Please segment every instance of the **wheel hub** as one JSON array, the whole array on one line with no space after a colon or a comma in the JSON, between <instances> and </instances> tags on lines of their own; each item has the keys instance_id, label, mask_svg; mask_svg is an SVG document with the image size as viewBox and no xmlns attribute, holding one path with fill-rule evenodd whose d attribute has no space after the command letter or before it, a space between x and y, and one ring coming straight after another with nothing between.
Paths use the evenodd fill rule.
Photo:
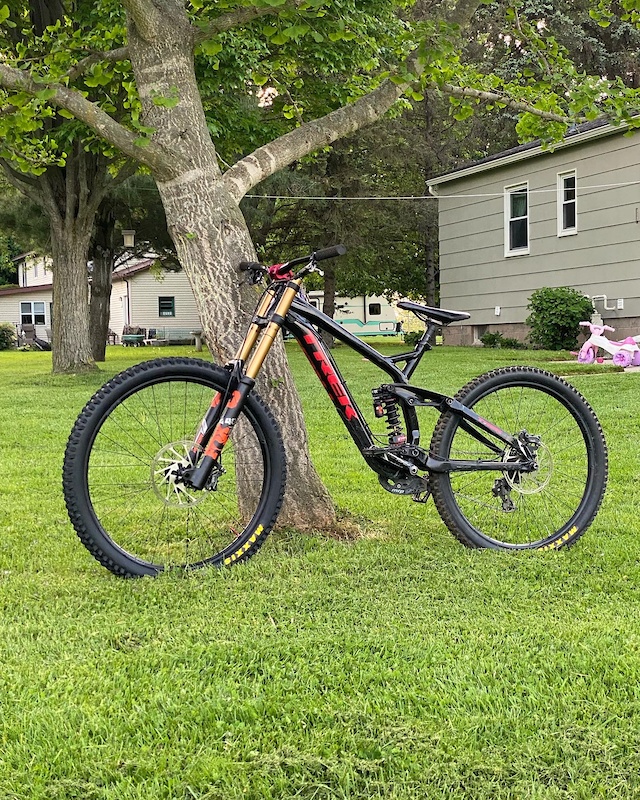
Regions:
<instances>
[{"instance_id":1,"label":"wheel hub","mask_svg":"<svg viewBox=\"0 0 640 800\"><path fill-rule=\"evenodd\" d=\"M553 474L553 460L550 449L536 437L527 437L526 445L535 458L533 468L529 471L505 471L504 476L507 485L521 495L530 495L539 493L547 487ZM510 447L508 452L503 455L504 461L522 462L522 455Z\"/></svg>"},{"instance_id":2,"label":"wheel hub","mask_svg":"<svg viewBox=\"0 0 640 800\"><path fill-rule=\"evenodd\" d=\"M191 488L186 485L183 477L186 470L193 466L189 455L194 446L193 442L188 440L181 440L167 444L160 449L154 458L151 465L151 484L154 492L166 506L195 506L207 498L205 493Z\"/></svg>"}]
</instances>

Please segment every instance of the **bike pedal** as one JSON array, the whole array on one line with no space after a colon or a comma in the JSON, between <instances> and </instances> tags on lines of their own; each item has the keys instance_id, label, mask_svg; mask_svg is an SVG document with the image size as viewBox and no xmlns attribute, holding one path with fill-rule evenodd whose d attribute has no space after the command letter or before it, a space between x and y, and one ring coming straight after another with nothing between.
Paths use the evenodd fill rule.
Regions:
<instances>
[{"instance_id":1,"label":"bike pedal","mask_svg":"<svg viewBox=\"0 0 640 800\"><path fill-rule=\"evenodd\" d=\"M427 491L421 492L417 492L412 495L412 501L419 503L424 503L428 502L431 494L430 489L425 490Z\"/></svg>"}]
</instances>

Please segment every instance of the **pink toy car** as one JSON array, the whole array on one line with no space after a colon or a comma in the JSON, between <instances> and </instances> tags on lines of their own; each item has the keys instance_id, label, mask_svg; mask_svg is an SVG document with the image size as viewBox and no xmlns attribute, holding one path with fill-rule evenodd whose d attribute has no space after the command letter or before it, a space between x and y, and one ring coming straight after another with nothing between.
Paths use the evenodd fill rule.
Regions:
<instances>
[{"instance_id":1,"label":"pink toy car","mask_svg":"<svg viewBox=\"0 0 640 800\"><path fill-rule=\"evenodd\" d=\"M640 335L633 337L628 337L621 341L611 341L604 335L604 331L613 332L615 329L607 325L595 325L590 322L583 321L578 324L590 329L591 334L582 346L577 355L578 363L591 363L597 358L599 348L612 355L614 364L625 367L631 365L640 366ZM598 357L599 362L603 360Z\"/></svg>"}]
</instances>

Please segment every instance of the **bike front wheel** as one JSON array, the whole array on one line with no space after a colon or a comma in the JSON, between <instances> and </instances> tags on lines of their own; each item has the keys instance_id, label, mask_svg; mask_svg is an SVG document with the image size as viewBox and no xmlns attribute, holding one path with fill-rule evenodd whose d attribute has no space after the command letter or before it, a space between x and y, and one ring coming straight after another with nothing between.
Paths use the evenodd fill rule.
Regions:
<instances>
[{"instance_id":1,"label":"bike front wheel","mask_svg":"<svg viewBox=\"0 0 640 800\"><path fill-rule=\"evenodd\" d=\"M286 474L283 444L277 423L258 396L250 395L220 458L221 469L205 490L197 491L180 481L182 470L190 465L189 459L202 421L215 395L228 392L230 373L219 367L196 359L166 358L142 363L114 377L97 392L78 417L66 447L63 472L63 489L69 516L79 538L97 560L114 573L126 577L153 575L170 568L194 569L207 565L232 564L248 558L260 547L275 522L282 503Z\"/></svg>"},{"instance_id":2,"label":"bike front wheel","mask_svg":"<svg viewBox=\"0 0 640 800\"><path fill-rule=\"evenodd\" d=\"M451 532L466 546L502 549L555 549L571 545L584 533L595 517L604 496L607 478L607 450L602 430L595 414L585 399L565 381L540 369L525 367L510 367L490 372L473 380L460 390L454 398L509 434L526 438L535 443L536 469L530 472L487 470L454 471L430 474L432 494L439 514ZM503 445L500 454L469 433L461 417L452 412L445 412L437 422L431 442L431 454L446 459L502 462L517 459L517 454Z\"/></svg>"}]
</instances>

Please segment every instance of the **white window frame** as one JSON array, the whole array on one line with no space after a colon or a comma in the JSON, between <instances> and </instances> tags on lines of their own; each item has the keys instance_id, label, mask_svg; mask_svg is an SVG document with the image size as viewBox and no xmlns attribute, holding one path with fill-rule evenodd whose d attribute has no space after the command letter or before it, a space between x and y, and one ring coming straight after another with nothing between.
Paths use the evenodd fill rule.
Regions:
<instances>
[{"instance_id":1,"label":"white window frame","mask_svg":"<svg viewBox=\"0 0 640 800\"><path fill-rule=\"evenodd\" d=\"M21 324L46 325L46 303L43 301L20 301L20 316ZM42 306L42 313L38 312L38 316L42 316L43 322L35 322L36 314L35 305ZM23 321L23 316L30 316L32 321L28 323ZM31 307L29 311L23 311L23 306L27 306Z\"/></svg>"},{"instance_id":2,"label":"white window frame","mask_svg":"<svg viewBox=\"0 0 640 800\"><path fill-rule=\"evenodd\" d=\"M530 254L530 211L529 188L529 182L525 181L514 185L504 187L504 257L512 257ZM523 219L523 217L511 218L511 195L517 192L521 193L525 191L527 202L526 226L527 234L527 243L526 247L510 248L510 223L515 219Z\"/></svg>"},{"instance_id":3,"label":"white window frame","mask_svg":"<svg viewBox=\"0 0 640 800\"><path fill-rule=\"evenodd\" d=\"M574 169L558 173L557 178L557 235L560 237L576 235L578 231L578 213L577 190L577 171ZM564 228L564 207L570 203L574 203L575 225L570 228ZM574 178L575 183L573 200L565 201L565 178Z\"/></svg>"}]
</instances>

